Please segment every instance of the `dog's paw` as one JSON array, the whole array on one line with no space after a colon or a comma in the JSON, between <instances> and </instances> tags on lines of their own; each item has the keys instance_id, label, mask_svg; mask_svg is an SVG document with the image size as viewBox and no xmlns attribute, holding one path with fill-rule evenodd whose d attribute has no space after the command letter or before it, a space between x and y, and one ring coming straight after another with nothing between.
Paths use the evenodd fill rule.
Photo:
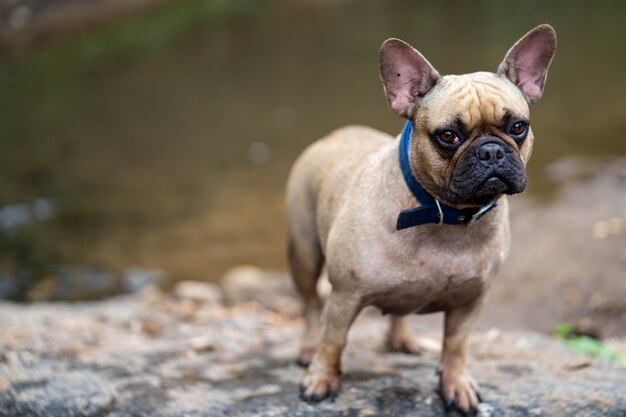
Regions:
<instances>
[{"instance_id":1,"label":"dog's paw","mask_svg":"<svg viewBox=\"0 0 626 417\"><path fill-rule=\"evenodd\" d=\"M388 351L392 352L396 352L408 354L412 354L419 355L423 352L417 340L413 336L404 334L404 335L397 337L390 336L387 341L387 347Z\"/></svg>"},{"instance_id":2,"label":"dog's paw","mask_svg":"<svg viewBox=\"0 0 626 417\"><path fill-rule=\"evenodd\" d=\"M317 373L307 372L302 381L300 387L300 398L305 401L312 403L318 402L328 398L334 399L338 393L339 383L338 375L329 373Z\"/></svg>"},{"instance_id":3,"label":"dog's paw","mask_svg":"<svg viewBox=\"0 0 626 417\"><path fill-rule=\"evenodd\" d=\"M441 375L440 386L441 394L446 405L446 411L455 408L464 413L476 410L480 401L480 396L478 392L478 385L474 379L466 372L457 373L444 371Z\"/></svg>"}]
</instances>

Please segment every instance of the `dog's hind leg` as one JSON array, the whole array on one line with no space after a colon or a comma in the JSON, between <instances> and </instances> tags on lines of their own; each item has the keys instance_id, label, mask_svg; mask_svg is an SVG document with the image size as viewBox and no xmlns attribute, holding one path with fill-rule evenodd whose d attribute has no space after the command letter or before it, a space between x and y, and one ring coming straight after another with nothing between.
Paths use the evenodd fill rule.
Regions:
<instances>
[{"instance_id":1,"label":"dog's hind leg","mask_svg":"<svg viewBox=\"0 0 626 417\"><path fill-rule=\"evenodd\" d=\"M317 283L324 263L324 259L317 234L313 207L305 205L300 201L291 201L289 205L289 226L288 259L289 267L295 285L303 300L303 312L305 327L297 360L298 365L308 366L315 352L320 336L320 321L322 302L317 292Z\"/></svg>"},{"instance_id":2,"label":"dog's hind leg","mask_svg":"<svg viewBox=\"0 0 626 417\"><path fill-rule=\"evenodd\" d=\"M403 316L391 315L390 325L391 324L386 343L389 351L399 352L411 354L418 354L422 352L416 340L412 334L408 326L408 317Z\"/></svg>"}]
</instances>

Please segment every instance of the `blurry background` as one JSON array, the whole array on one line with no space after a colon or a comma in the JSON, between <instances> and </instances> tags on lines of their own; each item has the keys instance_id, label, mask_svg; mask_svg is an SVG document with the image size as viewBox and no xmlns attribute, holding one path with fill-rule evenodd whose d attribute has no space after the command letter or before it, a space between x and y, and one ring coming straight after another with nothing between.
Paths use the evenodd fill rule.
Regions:
<instances>
[{"instance_id":1,"label":"blurry background","mask_svg":"<svg viewBox=\"0 0 626 417\"><path fill-rule=\"evenodd\" d=\"M286 270L283 192L288 171L295 158L310 142L345 124L366 124L396 135L404 124L387 109L376 69L379 44L388 37L402 37L421 51L443 74L495 69L512 43L537 24L550 23L557 29L559 44L542 101L533 108L532 125L537 138L530 166L530 187L513 211L523 246L513 247L510 280L517 283L494 293L505 301L516 294L528 297L528 282L552 280L555 275L535 258L518 257L531 248L556 248L572 239L566 226L558 231L563 241L541 239L554 222L542 214L551 209L564 177L576 181L603 166L613 166L608 178L624 175L623 160L608 157L626 154L626 4L622 1L503 2L499 1L396 1L128 0L0 0L0 297L22 300L91 298L130 289L144 280L218 280L230 267L244 263L277 270ZM564 221L575 224L581 216L586 224L577 249L598 261L588 283L568 301L581 306L591 297L596 273L610 295L624 288L626 266L623 229L626 213L624 181L600 180L612 198L607 219L585 217L596 201L585 193L575 203L579 210ZM570 267L580 272L580 253L562 252L551 257L566 283ZM618 325L626 323L626 302L609 311ZM542 303L561 302L566 292L548 293ZM516 207L527 207L533 218L516 215ZM595 239L607 241L601 249L587 243ZM532 265L535 276L520 274Z\"/></svg>"}]
</instances>

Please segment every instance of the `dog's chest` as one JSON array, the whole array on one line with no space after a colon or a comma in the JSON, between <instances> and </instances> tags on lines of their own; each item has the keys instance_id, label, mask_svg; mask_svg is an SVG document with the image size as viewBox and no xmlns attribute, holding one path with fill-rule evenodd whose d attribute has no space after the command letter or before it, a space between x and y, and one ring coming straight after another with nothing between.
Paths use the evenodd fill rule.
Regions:
<instances>
[{"instance_id":1,"label":"dog's chest","mask_svg":"<svg viewBox=\"0 0 626 417\"><path fill-rule=\"evenodd\" d=\"M365 250L366 256L360 259L367 265L362 270L361 278L365 292L365 303L379 307L384 312L399 314L418 313L426 313L445 310L466 304L478 298L484 293L493 274L505 256L496 238L486 240L484 245L468 245L471 249L464 249L463 241L450 243L449 235L441 240L436 236L425 236L417 243L407 242L382 248Z\"/></svg>"}]
</instances>

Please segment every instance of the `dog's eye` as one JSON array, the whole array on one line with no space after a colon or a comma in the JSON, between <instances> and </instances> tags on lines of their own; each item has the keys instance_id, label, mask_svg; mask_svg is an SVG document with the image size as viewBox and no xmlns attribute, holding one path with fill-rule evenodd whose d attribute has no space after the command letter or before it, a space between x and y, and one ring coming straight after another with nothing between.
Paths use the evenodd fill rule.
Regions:
<instances>
[{"instance_id":1,"label":"dog's eye","mask_svg":"<svg viewBox=\"0 0 626 417\"><path fill-rule=\"evenodd\" d=\"M452 131L448 130L447 130L437 133L437 138L442 142L445 144L450 145L455 145L459 143L460 143L460 139L457 135L457 134Z\"/></svg>"},{"instance_id":2,"label":"dog's eye","mask_svg":"<svg viewBox=\"0 0 626 417\"><path fill-rule=\"evenodd\" d=\"M510 126L509 131L510 136L514 138L515 139L523 139L527 135L528 129L528 123L527 123L523 121L517 121Z\"/></svg>"}]
</instances>

